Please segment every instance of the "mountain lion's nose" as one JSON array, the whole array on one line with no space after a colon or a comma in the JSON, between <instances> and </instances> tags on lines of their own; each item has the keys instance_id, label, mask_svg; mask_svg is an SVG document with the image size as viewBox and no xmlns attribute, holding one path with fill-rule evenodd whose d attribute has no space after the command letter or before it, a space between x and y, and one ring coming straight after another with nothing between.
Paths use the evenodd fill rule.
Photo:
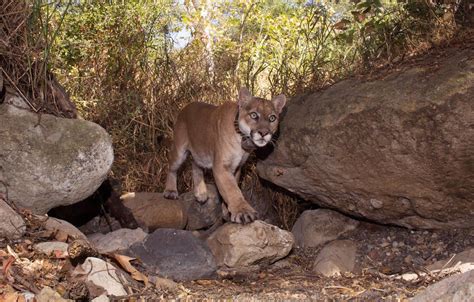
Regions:
<instances>
[{"instance_id":1,"label":"mountain lion's nose","mask_svg":"<svg viewBox=\"0 0 474 302\"><path fill-rule=\"evenodd\" d=\"M263 137L269 133L269 130L265 129L261 129L263 130L258 130L258 133Z\"/></svg>"}]
</instances>

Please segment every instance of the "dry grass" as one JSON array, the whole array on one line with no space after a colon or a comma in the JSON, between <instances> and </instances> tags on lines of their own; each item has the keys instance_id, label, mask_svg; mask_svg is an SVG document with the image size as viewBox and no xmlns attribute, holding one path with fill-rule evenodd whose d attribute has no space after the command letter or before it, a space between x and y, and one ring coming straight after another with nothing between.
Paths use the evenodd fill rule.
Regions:
<instances>
[{"instance_id":1,"label":"dry grass","mask_svg":"<svg viewBox=\"0 0 474 302\"><path fill-rule=\"evenodd\" d=\"M48 69L48 38L55 33L48 33L48 29L43 26L42 19L35 16L39 10L39 4L33 4L28 1L6 0L0 0L0 71L5 83L8 92L19 97L35 112L52 114L65 117L75 117L76 113L75 107L70 101L65 91L57 82Z\"/></svg>"}]
</instances>

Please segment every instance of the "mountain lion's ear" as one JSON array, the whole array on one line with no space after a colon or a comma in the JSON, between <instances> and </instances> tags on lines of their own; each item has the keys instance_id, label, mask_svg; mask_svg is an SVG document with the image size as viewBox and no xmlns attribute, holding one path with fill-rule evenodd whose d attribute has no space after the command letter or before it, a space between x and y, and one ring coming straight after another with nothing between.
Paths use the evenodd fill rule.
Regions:
<instances>
[{"instance_id":1,"label":"mountain lion's ear","mask_svg":"<svg viewBox=\"0 0 474 302\"><path fill-rule=\"evenodd\" d=\"M282 111L282 110L286 103L286 97L284 94L280 94L272 99L272 102L275 108L279 115Z\"/></svg>"},{"instance_id":2,"label":"mountain lion's ear","mask_svg":"<svg viewBox=\"0 0 474 302\"><path fill-rule=\"evenodd\" d=\"M239 106L242 106L248 102L252 99L252 96L250 92L247 88L243 87L239 89L239 98L238 102Z\"/></svg>"}]
</instances>

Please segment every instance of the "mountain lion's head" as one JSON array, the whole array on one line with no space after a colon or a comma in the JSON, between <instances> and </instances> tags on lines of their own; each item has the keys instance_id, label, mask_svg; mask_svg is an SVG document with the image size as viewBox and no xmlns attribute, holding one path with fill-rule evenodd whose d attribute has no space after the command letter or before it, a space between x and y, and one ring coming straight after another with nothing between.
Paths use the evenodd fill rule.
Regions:
<instances>
[{"instance_id":1,"label":"mountain lion's head","mask_svg":"<svg viewBox=\"0 0 474 302\"><path fill-rule=\"evenodd\" d=\"M239 107L238 126L243 135L248 136L257 147L262 147L268 144L277 130L279 121L279 116L286 102L286 97L282 94L275 97L271 100L269 100L253 96L251 94L246 88L241 88L239 92L239 98L238 103Z\"/></svg>"}]
</instances>

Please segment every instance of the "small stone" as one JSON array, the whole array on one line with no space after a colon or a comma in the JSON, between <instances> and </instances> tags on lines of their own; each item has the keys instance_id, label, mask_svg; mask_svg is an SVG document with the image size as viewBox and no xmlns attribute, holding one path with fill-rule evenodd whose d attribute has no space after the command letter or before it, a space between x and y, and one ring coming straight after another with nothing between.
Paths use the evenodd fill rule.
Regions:
<instances>
[{"instance_id":1,"label":"small stone","mask_svg":"<svg viewBox=\"0 0 474 302\"><path fill-rule=\"evenodd\" d=\"M383 248L384 248L390 245L391 244L387 242L383 242L383 243L379 245Z\"/></svg>"},{"instance_id":2,"label":"small stone","mask_svg":"<svg viewBox=\"0 0 474 302\"><path fill-rule=\"evenodd\" d=\"M374 209L381 209L383 206L384 205L382 201L375 199L370 199L370 203Z\"/></svg>"},{"instance_id":3,"label":"small stone","mask_svg":"<svg viewBox=\"0 0 474 302\"><path fill-rule=\"evenodd\" d=\"M343 272L353 272L355 267L356 253L357 249L356 245L353 241L347 240L337 240L330 243L323 248L319 253L314 263L313 271L324 276L329 277L340 275Z\"/></svg>"},{"instance_id":4,"label":"small stone","mask_svg":"<svg viewBox=\"0 0 474 302\"><path fill-rule=\"evenodd\" d=\"M292 228L292 232L295 237L296 245L300 247L317 247L335 239L345 233L355 229L358 226L359 222L332 210L322 209L315 210L308 210L302 213Z\"/></svg>"},{"instance_id":5,"label":"small stone","mask_svg":"<svg viewBox=\"0 0 474 302\"><path fill-rule=\"evenodd\" d=\"M413 257L411 255L407 255L404 259L404 262L407 264L411 264L413 260Z\"/></svg>"},{"instance_id":6,"label":"small stone","mask_svg":"<svg viewBox=\"0 0 474 302\"><path fill-rule=\"evenodd\" d=\"M77 267L73 274L80 275L85 275L87 281L91 282L94 285L102 288L106 291L107 295L112 295L119 296L128 295L122 284L125 280L123 273L111 264L106 262L98 258L90 257L85 260L85 262L80 266Z\"/></svg>"},{"instance_id":7,"label":"small stone","mask_svg":"<svg viewBox=\"0 0 474 302\"><path fill-rule=\"evenodd\" d=\"M168 290L173 291L177 289L179 284L170 279L153 276L155 277L150 278L150 282L152 282L158 288L162 290Z\"/></svg>"},{"instance_id":8,"label":"small stone","mask_svg":"<svg viewBox=\"0 0 474 302\"><path fill-rule=\"evenodd\" d=\"M63 242L55 241L51 242L42 242L34 245L34 249L38 251L47 255L51 255L53 252L57 253L57 252L64 257L68 255L68 244Z\"/></svg>"},{"instance_id":9,"label":"small stone","mask_svg":"<svg viewBox=\"0 0 474 302\"><path fill-rule=\"evenodd\" d=\"M396 247L400 246L399 245L397 241L393 241L392 243L392 247L396 248Z\"/></svg>"}]
</instances>

